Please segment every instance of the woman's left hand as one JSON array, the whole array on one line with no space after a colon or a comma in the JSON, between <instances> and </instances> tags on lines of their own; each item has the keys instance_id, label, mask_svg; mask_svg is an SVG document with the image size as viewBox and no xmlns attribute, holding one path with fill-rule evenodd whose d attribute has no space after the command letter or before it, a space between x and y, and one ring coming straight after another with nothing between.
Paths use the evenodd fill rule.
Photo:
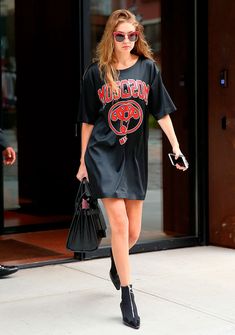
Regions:
<instances>
[{"instance_id":1,"label":"woman's left hand","mask_svg":"<svg viewBox=\"0 0 235 335\"><path fill-rule=\"evenodd\" d=\"M172 151L175 155L175 159L178 159L179 156L183 154L182 153L179 147L180 146L175 146L177 147L172 147ZM180 164L176 164L176 168L183 171L187 170L187 168L179 165Z\"/></svg>"}]
</instances>

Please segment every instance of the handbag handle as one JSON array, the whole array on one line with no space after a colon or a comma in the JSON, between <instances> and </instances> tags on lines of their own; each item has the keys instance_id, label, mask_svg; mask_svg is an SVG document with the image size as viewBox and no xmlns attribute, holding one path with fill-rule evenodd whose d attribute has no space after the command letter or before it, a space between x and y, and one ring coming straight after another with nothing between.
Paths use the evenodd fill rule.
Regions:
<instances>
[{"instance_id":1,"label":"handbag handle","mask_svg":"<svg viewBox=\"0 0 235 335\"><path fill-rule=\"evenodd\" d=\"M86 177L84 177L81 181L79 186L77 194L75 200L75 206L78 207L81 203L83 198L85 194L87 196L85 197L88 201L92 196L91 195L90 186L89 188L89 183Z\"/></svg>"},{"instance_id":2,"label":"handbag handle","mask_svg":"<svg viewBox=\"0 0 235 335\"><path fill-rule=\"evenodd\" d=\"M82 196L83 197L85 193L84 186L84 179L86 178L83 178L80 182L80 184L76 195L75 202L75 207L78 207L82 200Z\"/></svg>"},{"instance_id":3,"label":"handbag handle","mask_svg":"<svg viewBox=\"0 0 235 335\"><path fill-rule=\"evenodd\" d=\"M86 196L86 197L89 201L90 198L92 198L92 196L89 183L87 179L85 178L84 177L82 181L84 185L84 189Z\"/></svg>"}]
</instances>

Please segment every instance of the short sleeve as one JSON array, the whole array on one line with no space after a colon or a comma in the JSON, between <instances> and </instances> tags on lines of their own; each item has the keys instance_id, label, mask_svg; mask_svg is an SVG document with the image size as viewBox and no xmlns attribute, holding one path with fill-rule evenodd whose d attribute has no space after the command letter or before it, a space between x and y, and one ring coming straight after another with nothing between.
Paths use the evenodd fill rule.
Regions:
<instances>
[{"instance_id":1,"label":"short sleeve","mask_svg":"<svg viewBox=\"0 0 235 335\"><path fill-rule=\"evenodd\" d=\"M149 99L148 103L149 105L149 111L156 119L157 120L161 119L162 117L176 110L176 108L167 91L163 83L161 75L159 70L155 64L153 64L152 79L152 83L150 86Z\"/></svg>"},{"instance_id":2,"label":"short sleeve","mask_svg":"<svg viewBox=\"0 0 235 335\"><path fill-rule=\"evenodd\" d=\"M98 67L96 70L95 66L96 68L97 66L93 63L86 71L83 77L81 94L80 96L78 116L78 122L86 123L94 125L99 115L100 102L96 88L96 83L99 77Z\"/></svg>"}]
</instances>

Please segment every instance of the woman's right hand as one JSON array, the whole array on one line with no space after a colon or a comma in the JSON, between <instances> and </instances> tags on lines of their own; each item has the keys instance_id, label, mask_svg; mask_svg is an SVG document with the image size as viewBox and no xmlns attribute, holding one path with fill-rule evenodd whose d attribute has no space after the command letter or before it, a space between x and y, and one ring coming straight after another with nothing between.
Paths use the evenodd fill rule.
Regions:
<instances>
[{"instance_id":1,"label":"woman's right hand","mask_svg":"<svg viewBox=\"0 0 235 335\"><path fill-rule=\"evenodd\" d=\"M87 170L85 164L86 163L81 163L78 170L76 177L79 181L82 181L83 178L86 178L88 181L88 175Z\"/></svg>"}]
</instances>

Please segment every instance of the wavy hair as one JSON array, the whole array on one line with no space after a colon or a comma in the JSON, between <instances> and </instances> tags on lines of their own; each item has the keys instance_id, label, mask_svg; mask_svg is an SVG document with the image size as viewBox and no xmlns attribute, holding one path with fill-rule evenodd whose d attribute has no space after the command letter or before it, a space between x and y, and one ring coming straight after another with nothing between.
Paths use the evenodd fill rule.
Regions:
<instances>
[{"instance_id":1,"label":"wavy hair","mask_svg":"<svg viewBox=\"0 0 235 335\"><path fill-rule=\"evenodd\" d=\"M131 23L139 33L138 38L131 53L139 56L143 56L149 59L153 60L153 54L150 47L147 42L144 35L144 29L142 25L138 22L134 14L129 11L125 9L120 9L113 12L110 16L106 24L104 32L100 42L97 46L96 51L96 62L97 60L101 77L111 86L114 92L117 88L115 81L118 80L119 71L114 67L116 60L114 52L113 32L114 32L116 27L121 23L126 22Z\"/></svg>"}]
</instances>

